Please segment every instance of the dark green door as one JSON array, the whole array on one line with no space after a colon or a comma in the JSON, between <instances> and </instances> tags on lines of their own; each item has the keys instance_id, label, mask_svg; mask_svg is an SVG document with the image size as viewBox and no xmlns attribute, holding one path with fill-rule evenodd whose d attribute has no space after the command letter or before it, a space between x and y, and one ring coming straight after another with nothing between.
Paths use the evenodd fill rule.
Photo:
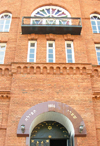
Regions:
<instances>
[{"instance_id":1,"label":"dark green door","mask_svg":"<svg viewBox=\"0 0 100 146\"><path fill-rule=\"evenodd\" d=\"M33 130L31 134L30 145L31 146L69 146L69 140L70 136L67 130L64 126L57 122L53 121L45 121L47 122L43 122L37 125Z\"/></svg>"}]
</instances>

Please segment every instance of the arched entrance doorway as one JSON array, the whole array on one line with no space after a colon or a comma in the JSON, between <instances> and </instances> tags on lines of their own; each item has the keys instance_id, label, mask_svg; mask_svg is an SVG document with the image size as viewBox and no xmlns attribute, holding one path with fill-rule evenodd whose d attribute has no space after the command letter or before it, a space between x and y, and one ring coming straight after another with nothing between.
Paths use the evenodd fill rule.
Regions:
<instances>
[{"instance_id":1,"label":"arched entrance doorway","mask_svg":"<svg viewBox=\"0 0 100 146\"><path fill-rule=\"evenodd\" d=\"M86 132L85 124L81 116L71 107L63 103L58 102L54 101L49 101L47 102L41 103L36 105L32 107L28 110L25 113L20 120L18 126L17 132L17 136L23 137L27 137L26 140L26 146L30 146L30 144L31 134L34 128L39 124L43 122L49 121L54 122L54 121L57 122L66 128L66 129L70 135L69 138L70 142L68 146L74 146L74 144L77 145L75 141L74 143L74 139L79 136L80 137L86 136L87 133ZM24 127L24 131L23 129ZM38 146L37 144L36 146Z\"/></svg>"},{"instance_id":2,"label":"arched entrance doorway","mask_svg":"<svg viewBox=\"0 0 100 146\"><path fill-rule=\"evenodd\" d=\"M60 145L65 146L69 146L70 144L70 135L67 129L61 124L55 121L44 121L46 122L42 122L39 124L32 130L30 140L30 146L62 146Z\"/></svg>"},{"instance_id":3,"label":"arched entrance doorway","mask_svg":"<svg viewBox=\"0 0 100 146\"><path fill-rule=\"evenodd\" d=\"M49 138L49 146L51 146L50 144L51 140L56 138L56 144L58 139L62 139L63 138L66 142L65 142L67 146L74 146L74 137L75 133L74 128L72 123L67 117L62 114L57 112L49 111L50 112L46 112L39 115L33 120L30 126L29 133L29 138L31 141L32 133L34 130L39 124L43 124L41 125L44 127L43 125L46 125L41 123L43 123L48 121L52 123L53 124L55 122L62 126L63 128L64 126L64 130L62 130L67 132L68 133L67 137L65 136L64 135L67 135L65 134L62 136L64 137L60 136L62 137L58 136L50 135L51 134L50 132L48 136L48 132L46 130L45 132L46 138ZM33 143L36 145L33 146L39 146L35 144L37 143ZM41 133L41 138L42 138L43 133L42 135ZM34 131L37 133L37 130ZM48 137L49 135L51 137ZM29 146L31 146L30 143ZM51 132L53 131L48 131ZM40 140L40 137L38 137L39 138ZM45 144L47 144L46 142ZM42 146L41 144L40 146ZM56 124L55 125L56 127Z\"/></svg>"}]
</instances>

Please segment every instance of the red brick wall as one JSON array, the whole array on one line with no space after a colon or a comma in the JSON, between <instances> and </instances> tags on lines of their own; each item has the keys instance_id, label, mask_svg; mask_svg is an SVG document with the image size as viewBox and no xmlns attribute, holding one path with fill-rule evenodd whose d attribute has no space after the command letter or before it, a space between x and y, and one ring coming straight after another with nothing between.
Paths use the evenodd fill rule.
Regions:
<instances>
[{"instance_id":1,"label":"red brick wall","mask_svg":"<svg viewBox=\"0 0 100 146\"><path fill-rule=\"evenodd\" d=\"M100 1L96 0L62 0L58 2L57 0L46 0L42 1L38 0L13 0L1 0L0 5L1 3L0 13L5 12L11 12L12 16L11 26L9 33L0 33L0 43L7 43L5 58L5 64L0 66L0 146L26 146L26 138L21 138L16 135L18 123L23 114L30 108L38 103L53 100L60 102L66 103L72 107L80 114L84 121L86 126L87 132L87 137L82 138L78 137L77 140L77 146L100 146L100 107L100 99L99 95L100 89L99 90L100 82L100 71L99 66L94 66L90 64L93 64L97 65L97 61L95 49L95 43L100 43L100 34L93 34L90 19L90 14L97 12L100 14ZM36 34L28 35L21 35L21 22L23 16L31 16L32 12L36 9L40 7L46 5L52 5L59 6L68 10L72 17L81 17L82 21L82 30L81 35L34 35ZM46 43L48 38L52 38L55 42L55 48L56 62L57 64L46 64L46 54L47 48ZM36 63L42 63L40 64L26 64L27 60L28 45L28 41L32 39L37 40L37 44ZM74 45L75 64L63 64L66 63L65 44L65 40L72 40ZM3 97L1 91L10 90L10 99ZM43 67L46 66L47 68L47 73L45 74ZM53 74L49 67L54 67L54 72ZM35 67L34 68L34 72L32 75L32 70L31 66ZM40 74L36 67L40 66ZM26 72L22 67L27 67ZM83 67L86 67L86 71L85 73ZM19 65L21 68L17 69ZM3 93L4 95L7 93Z\"/></svg>"}]
</instances>

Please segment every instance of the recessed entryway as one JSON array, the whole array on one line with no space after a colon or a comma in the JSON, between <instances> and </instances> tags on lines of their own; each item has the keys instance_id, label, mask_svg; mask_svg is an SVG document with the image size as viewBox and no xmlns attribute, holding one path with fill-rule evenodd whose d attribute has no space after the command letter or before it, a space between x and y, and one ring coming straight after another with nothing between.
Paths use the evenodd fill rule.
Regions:
<instances>
[{"instance_id":1,"label":"recessed entryway","mask_svg":"<svg viewBox=\"0 0 100 146\"><path fill-rule=\"evenodd\" d=\"M50 146L69 146L67 144L67 140L65 139L51 139L50 142Z\"/></svg>"}]
</instances>

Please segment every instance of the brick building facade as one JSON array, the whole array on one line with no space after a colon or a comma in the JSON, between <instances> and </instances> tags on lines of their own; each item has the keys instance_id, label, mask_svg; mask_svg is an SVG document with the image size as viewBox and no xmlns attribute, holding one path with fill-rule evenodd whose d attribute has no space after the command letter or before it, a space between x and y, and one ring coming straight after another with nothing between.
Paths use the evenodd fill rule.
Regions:
<instances>
[{"instance_id":1,"label":"brick building facade","mask_svg":"<svg viewBox=\"0 0 100 146\"><path fill-rule=\"evenodd\" d=\"M0 72L0 146L33 146L30 140L31 138L31 133L35 126L40 123L46 121L56 121L64 126L72 136L72 142L65 144L68 146L100 146L100 87L99 89L100 81L100 69L99 65L100 57L99 53L100 49L100 0L58 0L45 0L41 1L37 0L1 0L0 3ZM22 131L21 126L25 126L25 131ZM80 126L83 126L82 132ZM49 140L53 138L48 136ZM28 15L28 19L24 17ZM22 24L22 16L23 17L23 23Z\"/></svg>"}]
</instances>

